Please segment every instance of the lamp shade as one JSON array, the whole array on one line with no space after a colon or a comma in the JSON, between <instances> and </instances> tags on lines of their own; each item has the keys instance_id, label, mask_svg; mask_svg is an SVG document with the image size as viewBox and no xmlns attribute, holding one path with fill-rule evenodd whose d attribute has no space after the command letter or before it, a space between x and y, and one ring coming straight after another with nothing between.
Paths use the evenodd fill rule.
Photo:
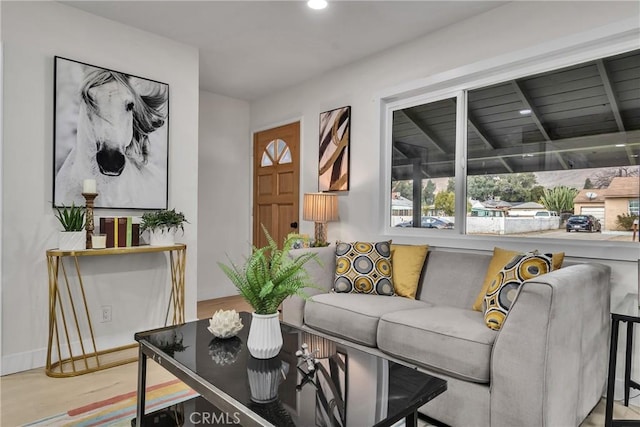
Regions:
<instances>
[{"instance_id":1,"label":"lamp shade","mask_svg":"<svg viewBox=\"0 0 640 427\"><path fill-rule=\"evenodd\" d=\"M337 195L332 193L305 193L303 201L303 219L305 220L317 222L326 222L338 220L338 202Z\"/></svg>"}]
</instances>

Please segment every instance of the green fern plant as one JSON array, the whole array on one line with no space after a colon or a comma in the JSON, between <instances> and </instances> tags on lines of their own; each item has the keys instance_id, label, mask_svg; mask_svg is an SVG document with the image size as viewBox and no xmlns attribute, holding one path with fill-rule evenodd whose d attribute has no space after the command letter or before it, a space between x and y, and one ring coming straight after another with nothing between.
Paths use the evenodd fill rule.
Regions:
<instances>
[{"instance_id":1,"label":"green fern plant","mask_svg":"<svg viewBox=\"0 0 640 427\"><path fill-rule=\"evenodd\" d=\"M63 206L60 208L55 208L57 212L56 217L64 229L64 231L83 231L84 227L85 219L85 207L81 206L76 206L72 203L70 207Z\"/></svg>"},{"instance_id":2,"label":"green fern plant","mask_svg":"<svg viewBox=\"0 0 640 427\"><path fill-rule=\"evenodd\" d=\"M283 248L279 249L265 227L261 225L268 242L267 246L260 248L253 247L252 253L241 267L230 260L230 265L218 264L227 277L233 282L240 294L253 308L256 314L273 314L277 312L279 306L289 296L296 295L306 299L308 295L302 291L307 287L318 288L311 283L304 266L308 261L313 260L319 263L315 253L311 252L306 252L293 258L289 254L297 238L292 237L285 240Z\"/></svg>"}]
</instances>

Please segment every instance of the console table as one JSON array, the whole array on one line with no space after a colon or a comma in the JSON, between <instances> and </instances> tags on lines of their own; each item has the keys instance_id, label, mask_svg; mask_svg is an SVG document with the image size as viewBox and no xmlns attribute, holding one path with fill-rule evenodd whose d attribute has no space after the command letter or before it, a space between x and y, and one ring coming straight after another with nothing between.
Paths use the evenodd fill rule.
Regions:
<instances>
[{"instance_id":1,"label":"console table","mask_svg":"<svg viewBox=\"0 0 640 427\"><path fill-rule=\"evenodd\" d=\"M184 304L186 249L186 244L176 244L169 246L144 246L66 251L51 249L46 251L49 282L49 328L47 354L45 373L52 377L70 377L100 370L136 361L137 357L122 357L122 353L137 346L135 343L114 348L97 350L92 323L80 269L79 259L88 256L134 255L143 253L168 252L171 275L171 292L165 319L165 327L172 311L172 325L184 323ZM70 338L70 332L75 328L80 349L74 348ZM76 270L77 280L71 280L67 272L67 268ZM58 360L52 360L54 343ZM74 266L65 266L65 258L72 264ZM68 354L63 357L63 346ZM70 282L78 282L76 287Z\"/></svg>"},{"instance_id":2,"label":"console table","mask_svg":"<svg viewBox=\"0 0 640 427\"><path fill-rule=\"evenodd\" d=\"M640 390L640 384L631 379L633 344L634 323L640 323L640 311L638 295L630 293L625 296L620 304L612 309L611 313L612 319L609 364L606 407L605 414L605 427L628 426L636 426L640 425L640 420L613 420L613 408L615 381L616 361L618 342L618 334L620 322L627 322L627 329L625 355L624 390L624 405L629 406L629 392L631 388Z\"/></svg>"}]
</instances>

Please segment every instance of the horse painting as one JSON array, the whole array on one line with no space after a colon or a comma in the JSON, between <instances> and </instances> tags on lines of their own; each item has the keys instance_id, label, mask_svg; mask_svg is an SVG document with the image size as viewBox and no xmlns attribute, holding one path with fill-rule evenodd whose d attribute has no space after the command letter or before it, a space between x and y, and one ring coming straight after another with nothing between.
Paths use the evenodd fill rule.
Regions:
<instances>
[{"instance_id":1,"label":"horse painting","mask_svg":"<svg viewBox=\"0 0 640 427\"><path fill-rule=\"evenodd\" d=\"M70 148L55 176L54 205L83 204L82 185L84 179L95 178L97 185L96 207L131 208L166 208L167 176L166 122L168 117L168 86L113 71L73 62L69 65L82 68L82 77L76 96L76 108L68 108L70 117L76 116L74 133L72 123L67 137ZM63 135L56 129L56 151L59 143L63 146ZM63 126L63 118L56 117L56 126ZM164 139L161 134L153 140L154 133L164 133ZM62 110L56 105L57 113Z\"/></svg>"}]
</instances>

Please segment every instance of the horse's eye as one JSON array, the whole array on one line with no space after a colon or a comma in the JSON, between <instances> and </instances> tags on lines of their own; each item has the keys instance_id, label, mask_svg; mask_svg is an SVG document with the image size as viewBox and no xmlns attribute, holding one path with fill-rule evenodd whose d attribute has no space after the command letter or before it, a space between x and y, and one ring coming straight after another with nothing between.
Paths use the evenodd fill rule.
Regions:
<instances>
[{"instance_id":1,"label":"horse's eye","mask_svg":"<svg viewBox=\"0 0 640 427\"><path fill-rule=\"evenodd\" d=\"M134 103L132 102L130 102L126 104L126 111L132 111L134 106Z\"/></svg>"}]
</instances>

